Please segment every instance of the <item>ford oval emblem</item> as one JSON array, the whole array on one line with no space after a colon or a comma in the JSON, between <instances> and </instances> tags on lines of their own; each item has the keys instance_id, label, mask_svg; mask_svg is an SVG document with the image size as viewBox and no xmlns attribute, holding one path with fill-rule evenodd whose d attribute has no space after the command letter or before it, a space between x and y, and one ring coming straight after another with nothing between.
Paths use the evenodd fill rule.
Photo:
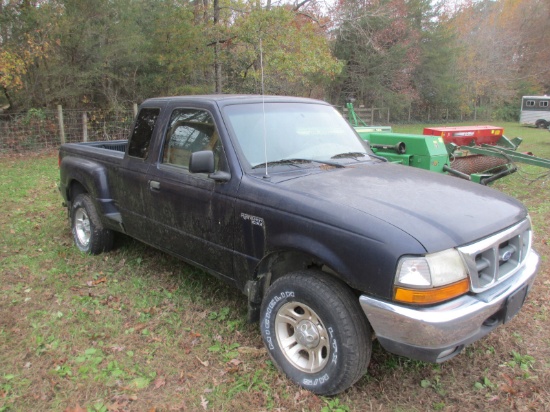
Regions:
<instances>
[{"instance_id":1,"label":"ford oval emblem","mask_svg":"<svg viewBox=\"0 0 550 412\"><path fill-rule=\"evenodd\" d=\"M502 261L506 262L507 261L511 258L513 253L510 251L505 251L507 252L503 253L502 257Z\"/></svg>"}]
</instances>

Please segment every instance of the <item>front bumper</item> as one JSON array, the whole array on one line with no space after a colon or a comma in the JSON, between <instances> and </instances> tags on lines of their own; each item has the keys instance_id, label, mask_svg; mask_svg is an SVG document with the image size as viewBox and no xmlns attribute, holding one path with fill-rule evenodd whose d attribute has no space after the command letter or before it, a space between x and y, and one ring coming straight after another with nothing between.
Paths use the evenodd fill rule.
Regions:
<instances>
[{"instance_id":1,"label":"front bumper","mask_svg":"<svg viewBox=\"0 0 550 412\"><path fill-rule=\"evenodd\" d=\"M486 335L499 325L507 322L518 312L533 284L539 265L539 255L531 249L522 267L513 277L489 290L478 294L468 294L436 306L417 308L400 305L363 295L358 299L381 345L390 352L411 358L431 362L442 362L451 358L457 354L467 345Z\"/></svg>"}]
</instances>

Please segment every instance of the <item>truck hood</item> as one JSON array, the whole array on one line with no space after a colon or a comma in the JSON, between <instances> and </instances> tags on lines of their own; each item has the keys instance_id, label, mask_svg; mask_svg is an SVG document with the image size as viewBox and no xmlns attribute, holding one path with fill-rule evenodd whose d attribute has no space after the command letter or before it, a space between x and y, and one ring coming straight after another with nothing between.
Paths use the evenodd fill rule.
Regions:
<instances>
[{"instance_id":1,"label":"truck hood","mask_svg":"<svg viewBox=\"0 0 550 412\"><path fill-rule=\"evenodd\" d=\"M349 166L345 168L298 176L290 179L274 176L272 181L292 191L325 204L336 215L351 212L350 208L382 220L402 230L420 242L428 252L434 252L470 243L504 229L524 219L527 214L525 207L518 201L493 189L457 178L409 167L384 163L376 164Z\"/></svg>"}]
</instances>

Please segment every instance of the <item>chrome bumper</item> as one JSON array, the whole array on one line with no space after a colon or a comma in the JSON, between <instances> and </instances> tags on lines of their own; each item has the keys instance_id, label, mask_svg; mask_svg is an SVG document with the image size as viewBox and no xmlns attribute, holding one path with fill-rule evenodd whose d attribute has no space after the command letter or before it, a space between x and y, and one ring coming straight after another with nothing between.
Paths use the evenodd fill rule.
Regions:
<instances>
[{"instance_id":1,"label":"chrome bumper","mask_svg":"<svg viewBox=\"0 0 550 412\"><path fill-rule=\"evenodd\" d=\"M519 310L535 279L539 264L539 256L532 249L525 260L524 265L516 274L506 281L484 292L473 295L465 295L453 300L435 306L419 308L408 307L362 295L359 300L363 310L383 347L388 351L411 358L433 362L441 362L449 359L457 354L468 344L480 339L501 324L511 319Z\"/></svg>"}]
</instances>

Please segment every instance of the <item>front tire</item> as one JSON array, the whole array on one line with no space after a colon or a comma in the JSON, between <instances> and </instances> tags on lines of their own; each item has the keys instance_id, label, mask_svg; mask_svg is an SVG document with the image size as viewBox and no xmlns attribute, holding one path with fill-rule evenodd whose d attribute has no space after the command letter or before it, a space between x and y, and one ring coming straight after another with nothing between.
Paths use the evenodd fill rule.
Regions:
<instances>
[{"instance_id":1,"label":"front tire","mask_svg":"<svg viewBox=\"0 0 550 412\"><path fill-rule=\"evenodd\" d=\"M112 250L114 235L113 231L104 228L100 220L97 212L89 195L87 194L79 194L72 203L71 212L71 228L75 244L81 252L95 255Z\"/></svg>"},{"instance_id":2,"label":"front tire","mask_svg":"<svg viewBox=\"0 0 550 412\"><path fill-rule=\"evenodd\" d=\"M334 395L350 387L365 374L370 360L372 343L370 328L368 322L361 309L357 298L347 286L338 280L320 271L307 270L289 274L275 281L268 290L263 300L261 310L261 330L263 339L269 354L277 367L295 383L319 395Z\"/></svg>"}]
</instances>

